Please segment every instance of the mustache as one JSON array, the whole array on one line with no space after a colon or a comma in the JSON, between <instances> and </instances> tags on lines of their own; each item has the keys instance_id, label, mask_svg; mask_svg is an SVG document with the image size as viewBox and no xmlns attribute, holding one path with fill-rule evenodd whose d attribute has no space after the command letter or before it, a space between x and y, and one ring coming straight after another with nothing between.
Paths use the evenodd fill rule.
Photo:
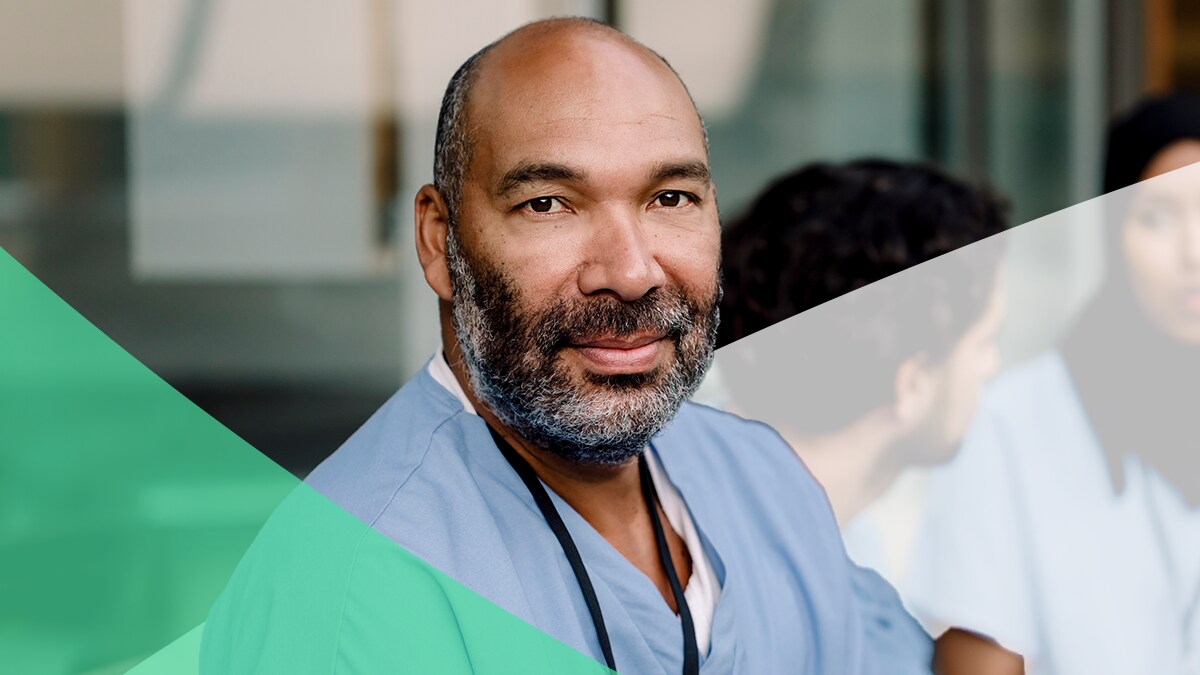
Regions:
<instances>
[{"instance_id":1,"label":"mustache","mask_svg":"<svg viewBox=\"0 0 1200 675\"><path fill-rule=\"evenodd\" d=\"M635 301L626 301L610 296L574 301L560 301L540 312L533 323L532 339L544 356L550 356L571 344L599 338L617 338L649 333L662 335L677 342L691 331L701 311L680 289L655 289Z\"/></svg>"}]
</instances>

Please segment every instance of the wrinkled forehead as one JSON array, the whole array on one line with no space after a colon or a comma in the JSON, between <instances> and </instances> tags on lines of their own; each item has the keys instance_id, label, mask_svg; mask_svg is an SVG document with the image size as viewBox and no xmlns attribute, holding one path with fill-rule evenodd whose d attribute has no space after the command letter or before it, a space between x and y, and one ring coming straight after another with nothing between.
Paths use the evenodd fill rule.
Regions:
<instances>
[{"instance_id":1,"label":"wrinkled forehead","mask_svg":"<svg viewBox=\"0 0 1200 675\"><path fill-rule=\"evenodd\" d=\"M700 119L684 86L663 61L638 44L604 36L574 34L533 40L515 40L497 45L483 64L468 104L473 134L479 156L502 165L508 159L527 161L535 156L567 159L582 152L604 152L606 148L632 150L640 145L646 161L652 162L654 153L668 151L707 160L704 133ZM628 161L627 156L612 160Z\"/></svg>"}]
</instances>

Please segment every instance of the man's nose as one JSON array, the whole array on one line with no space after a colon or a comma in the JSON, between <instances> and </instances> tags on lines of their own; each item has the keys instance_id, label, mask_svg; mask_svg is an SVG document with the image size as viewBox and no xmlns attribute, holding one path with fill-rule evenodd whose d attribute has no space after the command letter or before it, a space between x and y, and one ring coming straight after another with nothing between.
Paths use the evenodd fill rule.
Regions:
<instances>
[{"instance_id":1,"label":"man's nose","mask_svg":"<svg viewBox=\"0 0 1200 675\"><path fill-rule=\"evenodd\" d=\"M1001 359L998 345L994 342L990 342L986 347L982 356L981 369L982 376L985 381L996 375L1000 369Z\"/></svg>"},{"instance_id":2,"label":"man's nose","mask_svg":"<svg viewBox=\"0 0 1200 675\"><path fill-rule=\"evenodd\" d=\"M1180 245L1180 255L1185 267L1192 269L1200 269L1200 213L1193 212L1184 225Z\"/></svg>"},{"instance_id":3,"label":"man's nose","mask_svg":"<svg viewBox=\"0 0 1200 675\"><path fill-rule=\"evenodd\" d=\"M637 300L656 288L663 286L666 281L666 276L656 257L653 243L647 236L643 225L635 214L614 211L607 212L594 223L595 232L589 244L590 249L579 277L580 291L586 295L610 292L626 302Z\"/></svg>"}]
</instances>

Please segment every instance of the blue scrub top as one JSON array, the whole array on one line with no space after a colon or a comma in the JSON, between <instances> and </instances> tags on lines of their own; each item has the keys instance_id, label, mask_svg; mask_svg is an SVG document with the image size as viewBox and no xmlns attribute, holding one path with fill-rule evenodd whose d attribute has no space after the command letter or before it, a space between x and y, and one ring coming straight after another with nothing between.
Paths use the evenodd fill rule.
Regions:
<instances>
[{"instance_id":1,"label":"blue scrub top","mask_svg":"<svg viewBox=\"0 0 1200 675\"><path fill-rule=\"evenodd\" d=\"M702 655L701 673L794 674L897 673L893 659L928 656L928 636L904 633L900 643L879 640L879 616L906 616L886 581L864 578L847 558L825 493L781 438L768 427L689 403L652 442L652 449L692 515L721 585L708 652ZM532 497L496 447L482 418L464 411L458 400L423 369L308 478L308 483L351 514L445 574L510 613L597 661L603 661L596 631L572 569ZM617 551L562 499L550 493L586 564L607 625L618 670L629 673L679 673L682 669L681 625L652 582ZM220 627L265 603L280 604L287 594L272 588L271 565L243 563L211 617L203 649L213 670L238 659L237 633ZM330 640L321 662L354 663L354 641ZM271 556L266 546L256 545L246 558ZM370 630L347 615L338 622ZM322 612L353 611L351 603ZM255 653L254 661L270 660L270 654ZM263 650L263 639L245 649Z\"/></svg>"}]
</instances>

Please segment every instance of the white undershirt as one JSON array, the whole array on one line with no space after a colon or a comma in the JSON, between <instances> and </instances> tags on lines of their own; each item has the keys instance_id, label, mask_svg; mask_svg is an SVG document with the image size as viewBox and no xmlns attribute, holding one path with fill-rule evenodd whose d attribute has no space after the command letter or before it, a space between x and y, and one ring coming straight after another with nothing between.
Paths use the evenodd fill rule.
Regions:
<instances>
[{"instance_id":1,"label":"white undershirt","mask_svg":"<svg viewBox=\"0 0 1200 675\"><path fill-rule=\"evenodd\" d=\"M685 587L685 597L693 619L698 649L701 654L707 654L710 642L713 617L721 590L715 573L702 544L693 520L682 498L666 476L653 452L645 452L647 462L659 501L673 530L682 537L692 561L692 573ZM443 350L439 348L427 368L430 376L458 399L465 411L471 414L477 414L444 358Z\"/></svg>"}]
</instances>

